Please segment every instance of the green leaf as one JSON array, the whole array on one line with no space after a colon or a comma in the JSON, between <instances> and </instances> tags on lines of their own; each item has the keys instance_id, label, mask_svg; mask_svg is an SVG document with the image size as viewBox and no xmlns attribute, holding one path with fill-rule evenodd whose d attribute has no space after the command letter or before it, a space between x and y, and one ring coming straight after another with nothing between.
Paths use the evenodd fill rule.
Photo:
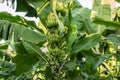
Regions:
<instances>
[{"instance_id":1,"label":"green leaf","mask_svg":"<svg viewBox=\"0 0 120 80\"><path fill-rule=\"evenodd\" d=\"M2 12L0 12L0 19L3 20L12 21L13 22L22 23L22 17L18 16L13 16L9 13L4 11Z\"/></svg>"},{"instance_id":2,"label":"green leaf","mask_svg":"<svg viewBox=\"0 0 120 80\"><path fill-rule=\"evenodd\" d=\"M93 3L93 12L95 12L93 15L96 17L103 18L101 19L107 20L111 20L111 9L110 4L106 4L105 2L108 1L110 0L103 1L105 0L94 0ZM106 28L106 26L104 25L99 25L93 24L96 29L96 31L100 32L99 33L103 32ZM103 4L102 5L103 2L105 3ZM114 4L114 3L113 2L113 4ZM93 16L93 18L94 18L94 17Z\"/></svg>"},{"instance_id":3,"label":"green leaf","mask_svg":"<svg viewBox=\"0 0 120 80\"><path fill-rule=\"evenodd\" d=\"M94 0L93 5L93 10L97 12L98 13L97 16L104 19L105 20L111 20L111 11L110 4L102 4L102 0Z\"/></svg>"},{"instance_id":4,"label":"green leaf","mask_svg":"<svg viewBox=\"0 0 120 80\"><path fill-rule=\"evenodd\" d=\"M31 43L25 42L23 40L23 44L25 48L28 52L28 53L36 55L39 59L44 61L47 62L48 62L48 58L45 53L44 53L40 50L39 46L36 45Z\"/></svg>"},{"instance_id":5,"label":"green leaf","mask_svg":"<svg viewBox=\"0 0 120 80\"><path fill-rule=\"evenodd\" d=\"M25 25L27 28L28 26L33 28L37 28L35 21L31 21L27 20L22 17L17 15L18 16L14 16L9 13L5 12L0 12L0 19L5 20L7 21L5 22L9 21L12 22L16 22L20 24Z\"/></svg>"},{"instance_id":6,"label":"green leaf","mask_svg":"<svg viewBox=\"0 0 120 80\"><path fill-rule=\"evenodd\" d=\"M77 8L73 10L72 13L73 18L78 16L81 17L82 17L82 19L86 18L90 18L91 12L91 10L87 8Z\"/></svg>"},{"instance_id":7,"label":"green leaf","mask_svg":"<svg viewBox=\"0 0 120 80\"><path fill-rule=\"evenodd\" d=\"M20 31L19 29L19 34L22 39L26 41L33 42L37 43L45 41L46 39L45 34L44 36L41 32L41 34L36 32L32 30L27 28L28 27L20 26L19 27Z\"/></svg>"},{"instance_id":8,"label":"green leaf","mask_svg":"<svg viewBox=\"0 0 120 80\"><path fill-rule=\"evenodd\" d=\"M28 54L28 53L23 45L23 43L21 42L12 42L10 45L14 51L15 51L17 55L24 55Z\"/></svg>"},{"instance_id":9,"label":"green leaf","mask_svg":"<svg viewBox=\"0 0 120 80\"><path fill-rule=\"evenodd\" d=\"M72 71L76 68L78 64L77 64L74 62L69 62L65 64L66 68L68 68L68 70Z\"/></svg>"},{"instance_id":10,"label":"green leaf","mask_svg":"<svg viewBox=\"0 0 120 80\"><path fill-rule=\"evenodd\" d=\"M91 50L82 50L84 51L80 51L85 55L88 55L93 57L97 57L101 55L100 53L96 53Z\"/></svg>"},{"instance_id":11,"label":"green leaf","mask_svg":"<svg viewBox=\"0 0 120 80\"><path fill-rule=\"evenodd\" d=\"M45 41L46 39L45 35L40 32L43 32L38 29L36 30L37 29L32 29L27 27L23 25L18 24L13 22L11 22L4 20L0 20L1 21L0 25L1 29L0 37L3 39L7 40L9 39L11 39L9 40L14 39L14 41L16 41L20 40L20 37L23 41L24 40L31 42L38 43ZM33 25L32 23L31 25Z\"/></svg>"},{"instance_id":12,"label":"green leaf","mask_svg":"<svg viewBox=\"0 0 120 80\"><path fill-rule=\"evenodd\" d=\"M50 13L51 9L50 10L50 5L47 5L38 15L39 19L41 20L42 24L46 25L46 21L49 13Z\"/></svg>"},{"instance_id":13,"label":"green leaf","mask_svg":"<svg viewBox=\"0 0 120 80\"><path fill-rule=\"evenodd\" d=\"M92 69L94 64L95 64L95 62L94 57L86 55L85 54L86 64L88 64L90 69Z\"/></svg>"},{"instance_id":14,"label":"green leaf","mask_svg":"<svg viewBox=\"0 0 120 80\"><path fill-rule=\"evenodd\" d=\"M98 60L95 64L93 68L94 71L99 65L101 65L104 61L104 60L108 59L114 55L112 54L108 54L100 56Z\"/></svg>"},{"instance_id":15,"label":"green leaf","mask_svg":"<svg viewBox=\"0 0 120 80\"><path fill-rule=\"evenodd\" d=\"M1 29L0 32L0 37L3 39L7 40L8 39L8 35L9 33L8 32L10 28L10 24L9 21L4 22L6 21L1 21L0 24Z\"/></svg>"},{"instance_id":16,"label":"green leaf","mask_svg":"<svg viewBox=\"0 0 120 80\"><path fill-rule=\"evenodd\" d=\"M27 12L26 16L31 16L29 17L35 16L36 17L38 13L39 15L38 15L43 23L46 21L44 19L44 21L42 20L48 16L45 14L48 14L50 9L50 6L48 6L44 8L44 7L48 1L44 0L16 0L17 4L17 6L16 11L23 12ZM39 13L40 9L41 10L41 11L40 14ZM42 10L41 9L44 9ZM37 10L38 10L38 11L37 12Z\"/></svg>"},{"instance_id":17,"label":"green leaf","mask_svg":"<svg viewBox=\"0 0 120 80\"><path fill-rule=\"evenodd\" d=\"M84 30L88 33L92 33L93 31L93 26L91 22L90 17L91 13L90 15L91 12L92 11L86 8L77 8L79 9L74 9L72 12L72 16L75 24L78 26L78 30L81 30L79 29L84 28Z\"/></svg>"},{"instance_id":18,"label":"green leaf","mask_svg":"<svg viewBox=\"0 0 120 80\"><path fill-rule=\"evenodd\" d=\"M19 54L17 55L14 57L13 56L12 63L13 61L16 65L16 69L13 74L16 76L19 76L25 72L31 70L31 69L39 60L36 55L32 54L20 54L22 55Z\"/></svg>"},{"instance_id":19,"label":"green leaf","mask_svg":"<svg viewBox=\"0 0 120 80\"><path fill-rule=\"evenodd\" d=\"M72 47L70 46L72 46L74 42L77 37L77 26L75 25L73 26L71 26L71 30L69 32L68 36L68 40L67 47L70 48Z\"/></svg>"},{"instance_id":20,"label":"green leaf","mask_svg":"<svg viewBox=\"0 0 120 80\"><path fill-rule=\"evenodd\" d=\"M17 4L16 9L17 12L25 12L27 10L27 6L25 5L27 4L26 1L27 0L16 0Z\"/></svg>"},{"instance_id":21,"label":"green leaf","mask_svg":"<svg viewBox=\"0 0 120 80\"><path fill-rule=\"evenodd\" d=\"M101 25L105 25L107 27L111 27L120 28L119 25L120 27L120 23L119 23L115 21L108 21L104 20L101 18L93 18L93 23L100 24Z\"/></svg>"},{"instance_id":22,"label":"green leaf","mask_svg":"<svg viewBox=\"0 0 120 80\"><path fill-rule=\"evenodd\" d=\"M73 53L77 53L82 50L88 50L93 47L97 45L101 39L101 35L99 34L94 33L92 34L91 34L86 37L76 41L76 42L73 46Z\"/></svg>"},{"instance_id":23,"label":"green leaf","mask_svg":"<svg viewBox=\"0 0 120 80\"><path fill-rule=\"evenodd\" d=\"M10 23L8 22L7 21L4 25L2 34L2 38L6 40L8 39L8 38L9 32L8 34L10 27Z\"/></svg>"},{"instance_id":24,"label":"green leaf","mask_svg":"<svg viewBox=\"0 0 120 80\"><path fill-rule=\"evenodd\" d=\"M17 0L16 3L17 1L17 6L16 11L19 12L27 12L26 15L26 16L33 17L35 17L33 16L37 17L37 12L35 7L27 0Z\"/></svg>"},{"instance_id":25,"label":"green leaf","mask_svg":"<svg viewBox=\"0 0 120 80\"><path fill-rule=\"evenodd\" d=\"M33 43L33 45L26 42L21 43L23 42L13 42L15 43L11 43L11 45L13 49L16 53L16 54L15 58L14 56L12 60L15 64L16 62L16 69L14 73L17 77L18 76L27 71L31 69L39 60L38 58L40 58L38 54L38 53L41 54L42 54L42 53L39 48L38 46L37 49L38 49L40 50L36 50L36 44L35 46Z\"/></svg>"},{"instance_id":26,"label":"green leaf","mask_svg":"<svg viewBox=\"0 0 120 80\"><path fill-rule=\"evenodd\" d=\"M34 7L30 5L28 5L27 10L27 12L25 16L32 17L37 17L37 12L35 8L36 7Z\"/></svg>"}]
</instances>

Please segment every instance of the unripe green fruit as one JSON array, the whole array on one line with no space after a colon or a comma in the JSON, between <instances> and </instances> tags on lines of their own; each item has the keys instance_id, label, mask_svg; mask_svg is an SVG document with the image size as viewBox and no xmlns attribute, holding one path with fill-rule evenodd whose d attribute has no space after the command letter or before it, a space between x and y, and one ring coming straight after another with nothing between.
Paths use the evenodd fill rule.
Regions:
<instances>
[{"instance_id":1,"label":"unripe green fruit","mask_svg":"<svg viewBox=\"0 0 120 80\"><path fill-rule=\"evenodd\" d=\"M46 23L48 28L50 28L58 26L58 23L53 13L51 11L49 15L48 15Z\"/></svg>"},{"instance_id":2,"label":"unripe green fruit","mask_svg":"<svg viewBox=\"0 0 120 80\"><path fill-rule=\"evenodd\" d=\"M49 34L48 36L48 40L49 42L47 43L51 45L56 43L60 41L60 36L57 34Z\"/></svg>"},{"instance_id":3,"label":"unripe green fruit","mask_svg":"<svg viewBox=\"0 0 120 80\"><path fill-rule=\"evenodd\" d=\"M62 2L58 2L56 8L57 13L61 13L62 16L65 16L66 14L67 9L65 8L67 8L65 4Z\"/></svg>"},{"instance_id":4,"label":"unripe green fruit","mask_svg":"<svg viewBox=\"0 0 120 80\"><path fill-rule=\"evenodd\" d=\"M63 29L64 34L67 34L68 32L68 27L66 26L64 26L64 31Z\"/></svg>"}]
</instances>

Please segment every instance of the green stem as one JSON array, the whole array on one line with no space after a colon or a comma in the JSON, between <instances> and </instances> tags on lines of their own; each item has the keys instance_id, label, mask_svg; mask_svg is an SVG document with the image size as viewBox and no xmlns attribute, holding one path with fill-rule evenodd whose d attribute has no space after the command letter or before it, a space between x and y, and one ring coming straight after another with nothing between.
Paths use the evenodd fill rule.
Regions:
<instances>
[{"instance_id":1,"label":"green stem","mask_svg":"<svg viewBox=\"0 0 120 80\"><path fill-rule=\"evenodd\" d=\"M53 8L52 7L54 15L58 23L60 31L61 31L63 26L60 21L57 14L56 9L56 5L57 1L56 0L52 0L52 4Z\"/></svg>"},{"instance_id":2,"label":"green stem","mask_svg":"<svg viewBox=\"0 0 120 80\"><path fill-rule=\"evenodd\" d=\"M69 4L68 5L68 19L71 24L72 19L71 21L72 14L71 13L73 2L73 0L70 0Z\"/></svg>"},{"instance_id":3,"label":"green stem","mask_svg":"<svg viewBox=\"0 0 120 80\"><path fill-rule=\"evenodd\" d=\"M37 14L40 14L43 9L51 2L47 0L42 6L42 7L39 8L37 12Z\"/></svg>"},{"instance_id":4,"label":"green stem","mask_svg":"<svg viewBox=\"0 0 120 80\"><path fill-rule=\"evenodd\" d=\"M63 67L66 62L64 62L60 67L58 72L57 79L58 80L60 80L60 73Z\"/></svg>"}]
</instances>

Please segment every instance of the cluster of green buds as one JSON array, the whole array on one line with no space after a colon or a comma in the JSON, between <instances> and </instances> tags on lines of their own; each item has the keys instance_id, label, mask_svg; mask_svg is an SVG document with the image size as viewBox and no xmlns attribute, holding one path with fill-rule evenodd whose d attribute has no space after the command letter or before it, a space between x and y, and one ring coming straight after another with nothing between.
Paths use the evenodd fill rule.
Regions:
<instances>
[{"instance_id":1,"label":"cluster of green buds","mask_svg":"<svg viewBox=\"0 0 120 80\"><path fill-rule=\"evenodd\" d=\"M45 25L49 28L52 28L58 26L58 23L53 13L51 12L50 12L47 19L46 24L48 25Z\"/></svg>"},{"instance_id":2,"label":"cluster of green buds","mask_svg":"<svg viewBox=\"0 0 120 80\"><path fill-rule=\"evenodd\" d=\"M46 34L48 37L48 45L47 43L48 50L48 54L52 57L58 59L58 61L62 61L63 60L64 62L65 56L65 52L66 54L65 50L66 44L66 40L64 36L61 36L58 23L54 15L54 13L50 12L47 18L46 25L47 30L47 34ZM68 31L68 27L66 26L64 26L63 33L65 35L66 35Z\"/></svg>"},{"instance_id":3,"label":"cluster of green buds","mask_svg":"<svg viewBox=\"0 0 120 80\"><path fill-rule=\"evenodd\" d=\"M62 2L58 2L56 8L57 13L61 13L62 16L65 16L66 14L67 9L67 5L66 4Z\"/></svg>"}]
</instances>

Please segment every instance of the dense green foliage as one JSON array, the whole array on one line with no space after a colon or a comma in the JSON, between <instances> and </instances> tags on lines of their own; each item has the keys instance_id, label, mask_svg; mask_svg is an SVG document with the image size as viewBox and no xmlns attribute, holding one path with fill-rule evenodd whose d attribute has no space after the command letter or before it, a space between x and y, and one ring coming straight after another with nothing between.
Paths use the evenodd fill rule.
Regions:
<instances>
[{"instance_id":1,"label":"dense green foliage","mask_svg":"<svg viewBox=\"0 0 120 80\"><path fill-rule=\"evenodd\" d=\"M0 80L119 80L120 76L120 31L119 26L120 28L120 23L119 9L117 9L115 13L115 17L112 21L110 17L111 16L110 12L104 13L98 14L91 18L91 10L87 8L82 7L77 0L16 0L17 4L16 9L17 12L27 12L25 16L32 17L36 17L40 19L37 26L34 21L27 20L20 16L14 16L6 12L0 12L0 41L5 41L2 43L0 43ZM103 10L99 9L99 4L93 4L93 10L99 12L109 9L110 5L101 5L103 8ZM11 0L13 8L15 0ZM102 1L100 0L94 0L97 1ZM104 16L106 17L104 20ZM118 1L120 0L115 0Z\"/></svg>"}]
</instances>

